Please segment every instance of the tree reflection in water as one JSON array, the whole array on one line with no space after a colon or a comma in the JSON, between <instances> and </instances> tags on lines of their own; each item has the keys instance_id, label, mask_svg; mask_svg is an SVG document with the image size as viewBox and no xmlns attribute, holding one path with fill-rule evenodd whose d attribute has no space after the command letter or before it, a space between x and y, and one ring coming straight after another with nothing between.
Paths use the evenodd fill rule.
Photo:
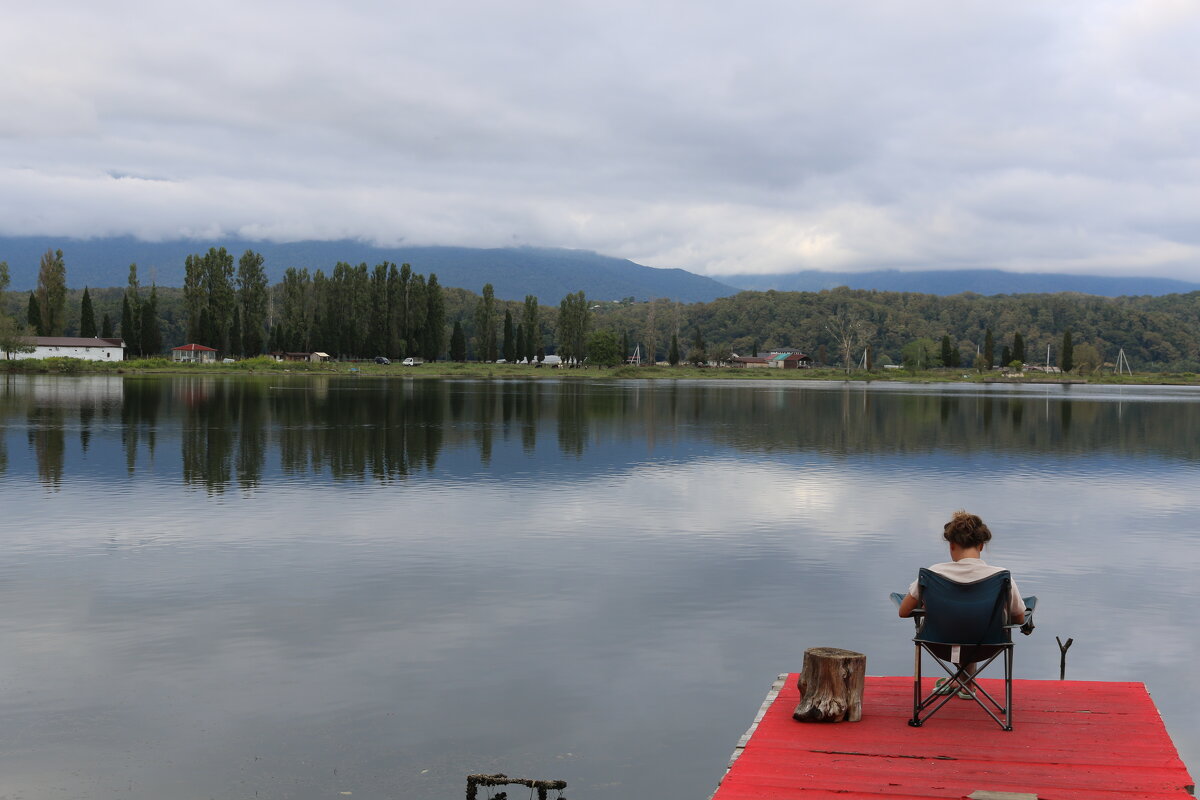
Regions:
<instances>
[{"instance_id":1,"label":"tree reflection in water","mask_svg":"<svg viewBox=\"0 0 1200 800\"><path fill-rule=\"evenodd\" d=\"M257 488L275 476L389 483L436 468L445 449L473 452L480 467L490 467L500 448L539 458L585 458L588 448L611 441L642 441L650 452L693 436L749 452L812 451L829 454L998 451L1025 454L1093 454L1105 452L1194 460L1200 456L1200 392L1140 390L1081 391L1050 387L1043 393L915 387L874 388L861 384L721 384L661 382L376 380L333 377L42 377L6 376L0 384L0 475L9 469L13 435L20 431L36 464L37 478L48 488L60 487L84 457L123 461L125 473L172 471L164 443L178 439L182 482L214 493ZM538 452L548 434L555 437L558 449ZM68 446L67 431L78 429L78 448ZM458 458L449 469L465 469Z\"/></svg>"}]
</instances>

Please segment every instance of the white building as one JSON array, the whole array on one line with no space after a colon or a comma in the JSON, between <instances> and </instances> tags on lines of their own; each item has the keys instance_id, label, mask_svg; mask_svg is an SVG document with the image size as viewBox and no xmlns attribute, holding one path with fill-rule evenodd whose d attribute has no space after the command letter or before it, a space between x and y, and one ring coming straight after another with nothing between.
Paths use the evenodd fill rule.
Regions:
<instances>
[{"instance_id":1,"label":"white building","mask_svg":"<svg viewBox=\"0 0 1200 800\"><path fill-rule=\"evenodd\" d=\"M0 352L0 358L25 359L39 359L55 357L66 357L87 360L106 361L120 361L124 359L125 344L121 338L39 337L31 337L26 341L35 346L33 352L11 354Z\"/></svg>"}]
</instances>

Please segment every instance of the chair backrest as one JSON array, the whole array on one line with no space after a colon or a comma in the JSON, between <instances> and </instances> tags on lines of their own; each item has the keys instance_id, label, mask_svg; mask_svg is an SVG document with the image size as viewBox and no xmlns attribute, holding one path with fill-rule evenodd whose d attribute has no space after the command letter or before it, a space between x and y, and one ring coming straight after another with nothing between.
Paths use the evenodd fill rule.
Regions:
<instances>
[{"instance_id":1,"label":"chair backrest","mask_svg":"<svg viewBox=\"0 0 1200 800\"><path fill-rule=\"evenodd\" d=\"M926 615L923 624L915 639L919 641L940 644L974 645L1005 644L1011 641L1010 634L1004 627L1011 580L1009 571L1004 570L970 583L959 583L926 568L920 568L918 583Z\"/></svg>"}]
</instances>

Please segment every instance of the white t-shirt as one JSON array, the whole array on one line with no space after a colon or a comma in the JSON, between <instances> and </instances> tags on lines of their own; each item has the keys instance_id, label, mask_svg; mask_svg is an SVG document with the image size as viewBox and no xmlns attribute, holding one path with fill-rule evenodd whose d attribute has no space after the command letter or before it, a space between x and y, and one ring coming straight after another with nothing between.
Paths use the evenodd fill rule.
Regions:
<instances>
[{"instance_id":1,"label":"white t-shirt","mask_svg":"<svg viewBox=\"0 0 1200 800\"><path fill-rule=\"evenodd\" d=\"M979 558L963 558L956 562L945 562L929 566L930 570L957 583L970 583L990 576L1004 569L989 565ZM1010 617L1024 611L1025 605L1015 581L1010 579L1010 598L1008 610ZM913 597L919 599L918 581L913 581L908 590L908 594Z\"/></svg>"}]
</instances>

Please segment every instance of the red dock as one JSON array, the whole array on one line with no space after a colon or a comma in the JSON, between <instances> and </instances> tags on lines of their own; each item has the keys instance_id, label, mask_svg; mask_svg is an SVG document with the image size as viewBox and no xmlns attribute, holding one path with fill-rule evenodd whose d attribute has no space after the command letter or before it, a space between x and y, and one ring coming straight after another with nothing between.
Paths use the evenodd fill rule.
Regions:
<instances>
[{"instance_id":1,"label":"red dock","mask_svg":"<svg viewBox=\"0 0 1200 800\"><path fill-rule=\"evenodd\" d=\"M790 716L800 697L795 673L778 679L752 727L743 738L713 800L781 800L823 798L961 798L1007 792L1014 798L1049 800L1109 800L1134 798L1180 800L1192 797L1195 787L1143 683L1015 680L1013 732L1004 732L969 700L954 699L921 728L911 728L912 677L867 677L860 723L799 723ZM1001 680L979 681L994 696L1003 696Z\"/></svg>"}]
</instances>

